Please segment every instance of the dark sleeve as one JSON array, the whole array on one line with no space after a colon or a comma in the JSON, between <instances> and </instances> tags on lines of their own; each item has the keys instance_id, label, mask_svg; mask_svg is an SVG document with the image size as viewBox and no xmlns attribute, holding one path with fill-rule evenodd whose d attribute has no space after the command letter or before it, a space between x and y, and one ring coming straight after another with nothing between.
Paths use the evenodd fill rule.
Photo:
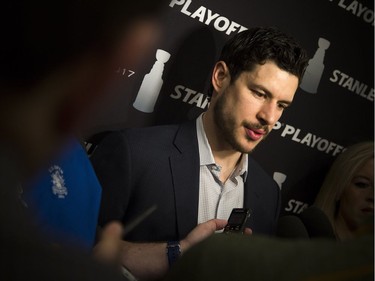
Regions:
<instances>
[{"instance_id":1,"label":"dark sleeve","mask_svg":"<svg viewBox=\"0 0 375 281\"><path fill-rule=\"evenodd\" d=\"M117 220L122 221L127 208L130 196L130 190L131 184L130 182L131 158L129 146L124 136L123 132L113 132L108 134L97 147L90 158L96 174L102 187L102 196L98 222L101 227L110 221Z\"/></svg>"},{"instance_id":2,"label":"dark sleeve","mask_svg":"<svg viewBox=\"0 0 375 281\"><path fill-rule=\"evenodd\" d=\"M249 164L248 177L246 183L246 194L248 194L245 199L250 200L246 203L253 211L249 221L249 226L255 234L275 235L278 220L281 208L281 192L276 182L264 171L262 167L258 164L253 159L249 158Z\"/></svg>"},{"instance_id":3,"label":"dark sleeve","mask_svg":"<svg viewBox=\"0 0 375 281\"><path fill-rule=\"evenodd\" d=\"M261 198L263 198L261 202L259 202L262 206L257 210L257 214L253 214L258 216L257 221L257 226L259 226L259 229L253 229L254 233L263 234L274 236L276 233L277 224L279 217L281 206L281 192L277 184L271 178L267 177L267 181L265 182L262 190L263 194L262 194Z\"/></svg>"},{"instance_id":4,"label":"dark sleeve","mask_svg":"<svg viewBox=\"0 0 375 281\"><path fill-rule=\"evenodd\" d=\"M276 234L277 223L279 218L281 207L281 193L280 189L277 184L273 179L269 178L268 181L268 188L267 192L269 197L270 202L267 204L270 212L270 227L269 232L264 233L272 236Z\"/></svg>"}]
</instances>

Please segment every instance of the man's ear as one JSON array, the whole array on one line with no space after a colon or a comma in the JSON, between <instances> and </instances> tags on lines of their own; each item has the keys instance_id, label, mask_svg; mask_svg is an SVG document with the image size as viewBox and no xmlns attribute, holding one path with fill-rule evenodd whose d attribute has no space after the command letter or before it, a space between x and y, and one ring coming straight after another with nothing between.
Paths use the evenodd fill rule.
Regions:
<instances>
[{"instance_id":1,"label":"man's ear","mask_svg":"<svg viewBox=\"0 0 375 281\"><path fill-rule=\"evenodd\" d=\"M225 62L223 61L218 61L215 65L213 70L212 77L212 81L211 81L215 92L220 93L222 89L226 87L230 82L230 77L229 70Z\"/></svg>"}]
</instances>

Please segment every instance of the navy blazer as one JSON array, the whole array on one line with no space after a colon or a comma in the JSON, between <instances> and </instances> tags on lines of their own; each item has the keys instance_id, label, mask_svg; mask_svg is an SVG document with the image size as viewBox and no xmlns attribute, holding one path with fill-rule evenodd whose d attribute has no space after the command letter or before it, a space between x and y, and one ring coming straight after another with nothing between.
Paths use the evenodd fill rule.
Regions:
<instances>
[{"instance_id":1,"label":"navy blazer","mask_svg":"<svg viewBox=\"0 0 375 281\"><path fill-rule=\"evenodd\" d=\"M130 129L111 133L104 138L91 156L91 160L100 182L103 188L99 224L103 225L112 220L119 220L123 222L125 227L134 218L152 205L157 204L157 210L127 235L126 239L130 241L163 241L183 239L197 224L198 212L200 163L195 120L183 124ZM248 173L244 193L244 206L251 209L252 213L247 226L253 229L253 233L264 234L274 234L279 213L281 200L279 188L273 179L249 156Z\"/></svg>"}]
</instances>

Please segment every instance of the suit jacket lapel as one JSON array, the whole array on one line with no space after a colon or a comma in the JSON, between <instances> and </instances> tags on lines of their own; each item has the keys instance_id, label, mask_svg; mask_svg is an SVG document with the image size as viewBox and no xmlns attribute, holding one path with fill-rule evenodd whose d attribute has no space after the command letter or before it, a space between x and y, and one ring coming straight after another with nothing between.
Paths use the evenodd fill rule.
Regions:
<instances>
[{"instance_id":1,"label":"suit jacket lapel","mask_svg":"<svg viewBox=\"0 0 375 281\"><path fill-rule=\"evenodd\" d=\"M196 131L195 121L187 123L181 125L176 135L174 143L176 149L170 158L170 163L175 196L175 203L177 222L177 234L180 239L184 238L197 224L199 192L199 154Z\"/></svg>"},{"instance_id":2,"label":"suit jacket lapel","mask_svg":"<svg viewBox=\"0 0 375 281\"><path fill-rule=\"evenodd\" d=\"M260 198L261 196L259 190L261 187L258 180L254 180L254 174L253 176L254 171L253 167L254 163L253 161L254 160L249 157L248 162L248 172L246 181L244 187L245 187L244 192L244 208L250 208L250 210L257 210L262 209L258 207L259 202L261 202ZM256 216L252 213L249 220L247 222L247 226L250 227L255 224L254 223Z\"/></svg>"}]
</instances>

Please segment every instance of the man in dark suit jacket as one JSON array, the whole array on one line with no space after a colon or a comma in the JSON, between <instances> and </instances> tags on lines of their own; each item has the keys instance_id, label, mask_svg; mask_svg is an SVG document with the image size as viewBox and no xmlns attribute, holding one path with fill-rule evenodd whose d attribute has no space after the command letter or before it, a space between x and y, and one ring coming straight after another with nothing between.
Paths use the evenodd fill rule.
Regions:
<instances>
[{"instance_id":1,"label":"man in dark suit jacket","mask_svg":"<svg viewBox=\"0 0 375 281\"><path fill-rule=\"evenodd\" d=\"M136 241L166 241L183 239L197 225L199 192L199 176L200 168L196 126L195 121L178 125L151 127L143 129L132 129L110 134L97 149L91 159L95 165L98 177L106 190L103 194L101 210L99 221L101 225L113 220L123 221L125 225L146 209L155 204L157 205L157 210L126 236L127 240ZM273 234L280 208L280 192L278 186L250 156L248 162L248 173L244 188L244 208L249 208L253 211L246 225L256 233Z\"/></svg>"},{"instance_id":2,"label":"man in dark suit jacket","mask_svg":"<svg viewBox=\"0 0 375 281\"><path fill-rule=\"evenodd\" d=\"M98 177L103 187L103 195L100 216L100 224L104 225L110 220L121 220L125 226L142 211L155 204L159 208L140 225L125 237L124 248L126 253L122 263L141 279L160 278L179 255L191 246L216 231L223 228L232 208L251 208L252 214L247 225L255 233L270 234L274 232L280 209L280 191L276 184L248 154L266 137L281 116L283 111L291 103L306 66L307 58L305 52L294 39L274 28L254 28L235 35L224 47L219 60L214 67L211 80L212 86L210 106L196 121L184 124L140 129L133 129L111 134L102 141L91 158ZM138 242L160 242L146 244Z\"/></svg>"}]
</instances>

